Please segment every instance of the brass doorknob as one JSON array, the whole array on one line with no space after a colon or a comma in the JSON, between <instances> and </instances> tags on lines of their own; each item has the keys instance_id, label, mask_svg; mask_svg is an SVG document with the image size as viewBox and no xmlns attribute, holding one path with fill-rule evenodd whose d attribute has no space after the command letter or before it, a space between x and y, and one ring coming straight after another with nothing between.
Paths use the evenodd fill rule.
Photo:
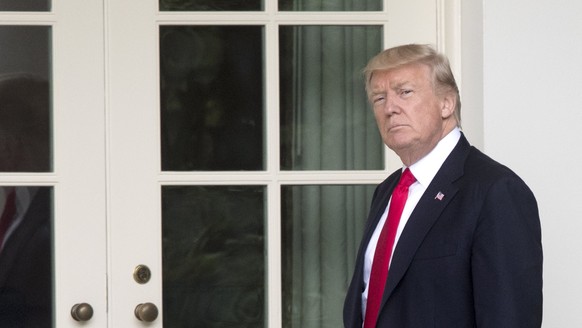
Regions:
<instances>
[{"instance_id":1,"label":"brass doorknob","mask_svg":"<svg viewBox=\"0 0 582 328\"><path fill-rule=\"evenodd\" d=\"M149 322L153 322L158 316L158 309L155 304L151 303L142 303L137 305L134 311L136 318L140 320L140 321Z\"/></svg>"},{"instance_id":2,"label":"brass doorknob","mask_svg":"<svg viewBox=\"0 0 582 328\"><path fill-rule=\"evenodd\" d=\"M91 305L86 303L78 303L73 306L71 310L71 315L75 321L87 321L91 319L93 315L93 309Z\"/></svg>"}]
</instances>

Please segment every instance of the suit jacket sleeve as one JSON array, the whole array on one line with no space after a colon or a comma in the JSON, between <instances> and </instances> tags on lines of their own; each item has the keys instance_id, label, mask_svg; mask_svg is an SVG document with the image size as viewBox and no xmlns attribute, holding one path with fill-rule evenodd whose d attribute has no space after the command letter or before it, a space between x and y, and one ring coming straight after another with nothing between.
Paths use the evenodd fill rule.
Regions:
<instances>
[{"instance_id":1,"label":"suit jacket sleeve","mask_svg":"<svg viewBox=\"0 0 582 328\"><path fill-rule=\"evenodd\" d=\"M475 312L477 327L540 327L542 319L542 255L541 232L536 201L531 191L517 176L511 175L498 180L487 191L475 229L471 260Z\"/></svg>"}]
</instances>

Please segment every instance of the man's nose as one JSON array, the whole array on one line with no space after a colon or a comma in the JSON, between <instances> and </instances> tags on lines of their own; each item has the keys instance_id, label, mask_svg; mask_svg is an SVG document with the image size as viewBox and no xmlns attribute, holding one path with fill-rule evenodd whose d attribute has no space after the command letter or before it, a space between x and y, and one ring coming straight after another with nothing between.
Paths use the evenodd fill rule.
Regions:
<instances>
[{"instance_id":1,"label":"man's nose","mask_svg":"<svg viewBox=\"0 0 582 328\"><path fill-rule=\"evenodd\" d=\"M390 115L389 116L399 112L400 110L400 108L396 101L395 102L393 97L386 97L386 101L385 101L383 110L386 115Z\"/></svg>"}]
</instances>

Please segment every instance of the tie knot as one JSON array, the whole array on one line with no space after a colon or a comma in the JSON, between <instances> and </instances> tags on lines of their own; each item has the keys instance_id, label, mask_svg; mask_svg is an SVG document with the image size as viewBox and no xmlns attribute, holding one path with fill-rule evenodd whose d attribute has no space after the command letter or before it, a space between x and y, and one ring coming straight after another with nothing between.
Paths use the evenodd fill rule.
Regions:
<instances>
[{"instance_id":1,"label":"tie knot","mask_svg":"<svg viewBox=\"0 0 582 328\"><path fill-rule=\"evenodd\" d=\"M416 179L412 173L411 172L409 168L406 168L403 173L400 179L399 184L399 185L404 187L408 187L413 184L416 180Z\"/></svg>"}]
</instances>

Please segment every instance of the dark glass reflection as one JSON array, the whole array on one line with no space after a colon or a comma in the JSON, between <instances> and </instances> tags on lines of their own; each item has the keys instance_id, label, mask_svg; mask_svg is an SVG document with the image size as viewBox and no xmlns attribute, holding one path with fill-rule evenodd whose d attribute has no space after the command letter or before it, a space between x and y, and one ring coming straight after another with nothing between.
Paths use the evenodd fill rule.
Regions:
<instances>
[{"instance_id":1,"label":"dark glass reflection","mask_svg":"<svg viewBox=\"0 0 582 328\"><path fill-rule=\"evenodd\" d=\"M284 11L381 11L383 0L279 0L279 10Z\"/></svg>"},{"instance_id":2,"label":"dark glass reflection","mask_svg":"<svg viewBox=\"0 0 582 328\"><path fill-rule=\"evenodd\" d=\"M51 0L0 0L0 11L49 11L51 8Z\"/></svg>"},{"instance_id":3,"label":"dark glass reflection","mask_svg":"<svg viewBox=\"0 0 582 328\"><path fill-rule=\"evenodd\" d=\"M160 11L259 11L263 9L263 0L159 0Z\"/></svg>"},{"instance_id":4,"label":"dark glass reflection","mask_svg":"<svg viewBox=\"0 0 582 328\"><path fill-rule=\"evenodd\" d=\"M50 28L43 26L0 26L0 172L48 172L52 170L52 157L50 75Z\"/></svg>"},{"instance_id":5,"label":"dark glass reflection","mask_svg":"<svg viewBox=\"0 0 582 328\"><path fill-rule=\"evenodd\" d=\"M212 328L217 327L264 327L265 307L265 223L264 186L167 186L162 188L163 292L164 327Z\"/></svg>"},{"instance_id":6,"label":"dark glass reflection","mask_svg":"<svg viewBox=\"0 0 582 328\"><path fill-rule=\"evenodd\" d=\"M361 72L369 59L380 51L382 43L382 28L378 26L280 26L280 122L281 126L280 139L281 143L280 162L282 170L378 170L383 168L383 146L373 114L369 107Z\"/></svg>"},{"instance_id":7,"label":"dark glass reflection","mask_svg":"<svg viewBox=\"0 0 582 328\"><path fill-rule=\"evenodd\" d=\"M283 327L343 327L342 318L343 301L349 280L353 272L356 256L375 185L306 185L304 186L282 186L282 208L281 229L282 248L281 252L282 278Z\"/></svg>"},{"instance_id":8,"label":"dark glass reflection","mask_svg":"<svg viewBox=\"0 0 582 328\"><path fill-rule=\"evenodd\" d=\"M0 190L0 257L0 327L23 327L48 328L52 327L52 228L52 187L22 187L2 186Z\"/></svg>"},{"instance_id":9,"label":"dark glass reflection","mask_svg":"<svg viewBox=\"0 0 582 328\"><path fill-rule=\"evenodd\" d=\"M263 89L263 28L259 26L162 26L160 30L161 80L161 136L162 170L169 171L262 170L264 166Z\"/></svg>"}]
</instances>

